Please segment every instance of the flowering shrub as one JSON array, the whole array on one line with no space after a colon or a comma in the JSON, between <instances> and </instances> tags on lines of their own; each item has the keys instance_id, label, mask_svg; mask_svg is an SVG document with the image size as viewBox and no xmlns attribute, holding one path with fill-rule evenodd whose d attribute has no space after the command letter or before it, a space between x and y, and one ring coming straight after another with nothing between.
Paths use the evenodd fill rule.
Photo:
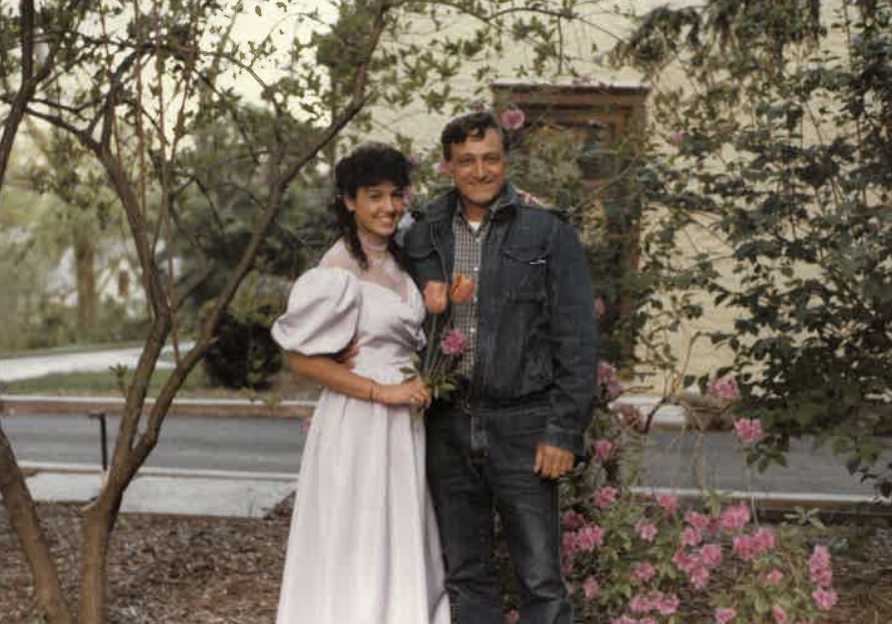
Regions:
<instances>
[{"instance_id":1,"label":"flowering shrub","mask_svg":"<svg viewBox=\"0 0 892 624\"><path fill-rule=\"evenodd\" d=\"M759 525L746 502L723 502L711 495L704 505L686 506L673 495L648 496L632 493L642 447L642 437L618 425L620 417L611 415L592 424L591 464L562 485L563 564L577 615L581 621L617 624L810 624L836 604L830 554L825 546L810 547L798 526L784 524L771 527ZM739 421L737 432L742 446L747 448L762 435L759 419ZM608 474L624 476L608 482ZM610 469L619 463L623 470Z\"/></svg>"},{"instance_id":2,"label":"flowering shrub","mask_svg":"<svg viewBox=\"0 0 892 624\"><path fill-rule=\"evenodd\" d=\"M710 494L702 504L687 505L671 494L643 495L634 490L645 439L634 425L644 419L640 412L632 419L618 405L615 412L602 411L591 425L589 435L590 464L561 484L563 566L577 620L598 624L811 624L835 606L838 597L832 586L833 577L830 552L822 545L812 547L798 525L761 526L746 502L725 502ZM760 419L742 419L735 428L743 452L749 452L762 438ZM608 363L599 367L606 377L602 390L602 406L623 391ZM713 389L727 400L734 399L734 381L725 381ZM518 622L518 612L511 608L506 614L506 622ZM808 518L815 527L822 528L818 520Z\"/></svg>"}]
</instances>

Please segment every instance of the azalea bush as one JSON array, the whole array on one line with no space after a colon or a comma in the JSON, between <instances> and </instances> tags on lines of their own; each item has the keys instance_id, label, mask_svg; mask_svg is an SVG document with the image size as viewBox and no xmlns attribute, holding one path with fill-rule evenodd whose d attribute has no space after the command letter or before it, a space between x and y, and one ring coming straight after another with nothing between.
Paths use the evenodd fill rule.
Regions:
<instances>
[{"instance_id":1,"label":"azalea bush","mask_svg":"<svg viewBox=\"0 0 892 624\"><path fill-rule=\"evenodd\" d=\"M808 524L821 533L825 528L813 515L801 512L791 515L788 522L770 526L761 524L748 501L727 501L708 491L697 502L684 502L671 493L649 493L640 488L643 455L647 442L648 416L635 407L617 401L625 389L610 362L600 362L599 371L602 384L599 410L586 435L590 461L561 484L563 566L578 621L615 624L801 624L816 622L836 605L830 552L826 546L813 544L801 525ZM765 438L759 418L737 418L733 427L742 455L749 455ZM731 410L740 396L733 377L714 379L709 385L709 395ZM506 621L518 621L517 609L508 610Z\"/></svg>"},{"instance_id":2,"label":"azalea bush","mask_svg":"<svg viewBox=\"0 0 892 624\"><path fill-rule=\"evenodd\" d=\"M766 435L753 458L762 466L782 461L791 439L806 436L831 445L855 475L874 481L883 495L892 495L892 468L882 435L892 431L892 172L892 4L873 0L841 0L829 8L816 0L708 0L698 6L661 7L645 15L616 58L646 74L653 87L648 114L655 124L649 156L637 173L650 222L643 243L646 262L642 268L655 288L642 305L652 320L664 314L672 301L674 318L666 318L666 327L712 315L706 301L721 315L735 319L733 326L704 331L703 337L732 355L727 372L735 370L743 397L740 409L761 415ZM669 66L675 79L662 80ZM704 377L695 380L704 390L708 380Z\"/></svg>"}]
</instances>

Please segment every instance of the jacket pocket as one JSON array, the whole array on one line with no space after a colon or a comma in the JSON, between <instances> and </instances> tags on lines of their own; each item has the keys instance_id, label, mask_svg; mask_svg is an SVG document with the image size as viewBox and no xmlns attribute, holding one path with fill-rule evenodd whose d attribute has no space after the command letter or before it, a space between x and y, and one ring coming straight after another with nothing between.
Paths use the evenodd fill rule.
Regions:
<instances>
[{"instance_id":1,"label":"jacket pocket","mask_svg":"<svg viewBox=\"0 0 892 624\"><path fill-rule=\"evenodd\" d=\"M502 264L500 278L500 286L510 300L540 302L545 299L545 279L549 259L547 250L535 247L506 247L502 251Z\"/></svg>"}]
</instances>

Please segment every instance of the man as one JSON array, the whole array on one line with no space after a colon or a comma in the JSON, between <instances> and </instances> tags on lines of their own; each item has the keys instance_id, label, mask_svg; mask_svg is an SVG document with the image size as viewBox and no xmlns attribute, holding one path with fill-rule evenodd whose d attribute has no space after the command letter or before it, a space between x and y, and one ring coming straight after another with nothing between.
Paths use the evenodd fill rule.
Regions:
<instances>
[{"instance_id":1,"label":"man","mask_svg":"<svg viewBox=\"0 0 892 624\"><path fill-rule=\"evenodd\" d=\"M560 565L560 530L557 479L565 475L584 452L582 433L590 420L596 385L595 313L588 268L576 232L553 211L525 203L507 180L508 161L506 135L494 117L486 112L457 117L444 128L441 140L446 167L455 187L434 201L406 233L404 244L413 276L422 290L430 280L448 282L455 273L469 274L477 283L476 295L468 304L452 306L453 323L467 335L470 342L458 368L464 382L450 402L435 402L426 417L428 479L441 533L447 570L447 585L459 624L503 624L502 595L493 556L493 510L498 511L521 592L520 619L526 624L570 624L573 619Z\"/></svg>"}]
</instances>

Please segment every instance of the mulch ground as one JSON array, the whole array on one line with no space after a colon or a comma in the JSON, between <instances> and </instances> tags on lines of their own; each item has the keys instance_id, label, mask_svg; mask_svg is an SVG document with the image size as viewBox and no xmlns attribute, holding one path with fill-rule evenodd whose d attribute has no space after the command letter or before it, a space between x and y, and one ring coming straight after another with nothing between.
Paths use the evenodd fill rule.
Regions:
<instances>
[{"instance_id":1,"label":"mulch ground","mask_svg":"<svg viewBox=\"0 0 892 624\"><path fill-rule=\"evenodd\" d=\"M262 520L175 517L140 515L122 516L112 538L109 566L109 624L260 624L273 623L291 510L288 500ZM834 581L840 595L840 604L825 624L889 624L892 620L892 529L887 519L874 526L848 524L835 526L829 539L834 555ZM36 613L29 572L5 513L0 513L0 621L4 624L31 624ZM76 603L78 550L81 515L77 505L40 505L40 516L62 572L64 586L71 604Z\"/></svg>"}]
</instances>

